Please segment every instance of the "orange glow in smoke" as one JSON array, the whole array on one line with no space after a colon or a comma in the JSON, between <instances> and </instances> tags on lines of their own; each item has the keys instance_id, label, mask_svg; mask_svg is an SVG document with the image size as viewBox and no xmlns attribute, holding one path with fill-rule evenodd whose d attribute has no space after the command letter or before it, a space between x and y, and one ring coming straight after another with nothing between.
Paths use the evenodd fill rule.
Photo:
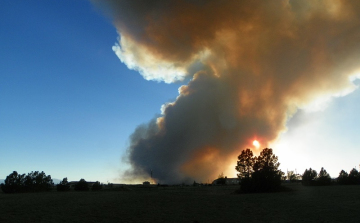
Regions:
<instances>
[{"instance_id":1,"label":"orange glow in smoke","mask_svg":"<svg viewBox=\"0 0 360 223\"><path fill-rule=\"evenodd\" d=\"M259 141L255 140L254 139L253 144L257 149L260 147L260 145Z\"/></svg>"}]
</instances>

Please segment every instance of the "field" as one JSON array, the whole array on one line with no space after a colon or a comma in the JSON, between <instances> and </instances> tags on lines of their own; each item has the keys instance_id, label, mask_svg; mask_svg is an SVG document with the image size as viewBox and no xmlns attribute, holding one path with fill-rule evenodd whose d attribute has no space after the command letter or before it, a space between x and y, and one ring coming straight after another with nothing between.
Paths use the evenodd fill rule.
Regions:
<instances>
[{"instance_id":1,"label":"field","mask_svg":"<svg viewBox=\"0 0 360 223\"><path fill-rule=\"evenodd\" d=\"M16 194L8 194L0 193L0 222L360 222L360 186L336 186L314 187L304 187L299 184L287 184L293 191L287 192L264 194L233 194L239 186L185 187L129 187L125 190L118 191L80 192L55 192Z\"/></svg>"}]
</instances>

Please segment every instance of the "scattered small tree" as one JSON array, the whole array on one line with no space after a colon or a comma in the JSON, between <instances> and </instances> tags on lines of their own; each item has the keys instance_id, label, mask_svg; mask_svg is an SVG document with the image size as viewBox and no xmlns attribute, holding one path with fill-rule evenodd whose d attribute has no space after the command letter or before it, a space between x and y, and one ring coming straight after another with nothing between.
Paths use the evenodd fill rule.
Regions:
<instances>
[{"instance_id":1,"label":"scattered small tree","mask_svg":"<svg viewBox=\"0 0 360 223\"><path fill-rule=\"evenodd\" d=\"M75 184L74 190L77 191L88 191L89 189L88 183L83 179L79 179L81 180L79 182Z\"/></svg>"},{"instance_id":2,"label":"scattered small tree","mask_svg":"<svg viewBox=\"0 0 360 223\"><path fill-rule=\"evenodd\" d=\"M326 185L330 185L331 183L331 178L330 176L324 168L322 167L320 171L316 180L317 181L317 185L322 186Z\"/></svg>"},{"instance_id":3,"label":"scattered small tree","mask_svg":"<svg viewBox=\"0 0 360 223\"><path fill-rule=\"evenodd\" d=\"M92 185L91 190L94 191L98 191L102 189L102 183L101 185L99 181L97 181Z\"/></svg>"},{"instance_id":4,"label":"scattered small tree","mask_svg":"<svg viewBox=\"0 0 360 223\"><path fill-rule=\"evenodd\" d=\"M315 185L315 180L317 176L317 172L311 168L308 169L310 170L306 169L304 172L302 176L302 184L306 186L311 186Z\"/></svg>"},{"instance_id":5,"label":"scattered small tree","mask_svg":"<svg viewBox=\"0 0 360 223\"><path fill-rule=\"evenodd\" d=\"M348 180L349 184L354 184L352 185L359 184L360 182L360 175L358 171L354 168L353 168L350 172L348 176Z\"/></svg>"},{"instance_id":6,"label":"scattered small tree","mask_svg":"<svg viewBox=\"0 0 360 223\"><path fill-rule=\"evenodd\" d=\"M68 178L63 178L63 179L58 185L57 183L56 189L57 187L57 191L70 191L70 185L67 179Z\"/></svg>"},{"instance_id":7,"label":"scattered small tree","mask_svg":"<svg viewBox=\"0 0 360 223\"><path fill-rule=\"evenodd\" d=\"M342 170L341 171L337 179L338 184L345 185L349 183L348 180L348 173L346 171Z\"/></svg>"}]
</instances>

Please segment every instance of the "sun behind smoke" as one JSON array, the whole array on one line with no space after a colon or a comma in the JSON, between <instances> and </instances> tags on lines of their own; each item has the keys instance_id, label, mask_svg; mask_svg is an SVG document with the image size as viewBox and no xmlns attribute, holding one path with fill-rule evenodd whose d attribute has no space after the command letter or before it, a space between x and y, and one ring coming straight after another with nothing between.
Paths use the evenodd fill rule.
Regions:
<instances>
[{"instance_id":1,"label":"sun behind smoke","mask_svg":"<svg viewBox=\"0 0 360 223\"><path fill-rule=\"evenodd\" d=\"M260 145L259 141L255 140L254 139L253 144L257 149L260 147Z\"/></svg>"}]
</instances>

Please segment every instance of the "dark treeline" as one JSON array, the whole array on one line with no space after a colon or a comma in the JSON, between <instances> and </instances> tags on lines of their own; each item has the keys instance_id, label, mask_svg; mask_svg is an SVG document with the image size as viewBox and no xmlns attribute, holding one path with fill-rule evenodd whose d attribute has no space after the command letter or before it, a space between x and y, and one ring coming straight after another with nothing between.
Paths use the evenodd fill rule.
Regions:
<instances>
[{"instance_id":1,"label":"dark treeline","mask_svg":"<svg viewBox=\"0 0 360 223\"><path fill-rule=\"evenodd\" d=\"M333 181L326 170L322 167L319 173L311 168L305 170L302 175L297 174L290 170L285 177L285 173L278 169L280 165L278 158L273 152L272 148L264 148L258 157L254 156L252 151L248 149L242 151L238 158L237 164L235 168L239 173L237 174L240 184L240 188L239 192L243 193L270 192L282 191L281 184L283 180L288 180L291 182L297 182L301 181L304 186L322 186L335 184L346 185L360 185L360 173L354 168L348 173L342 169L337 179ZM44 172L34 171L27 174L19 174L14 171L7 176L4 182L0 185L1 189L4 193L12 193L35 192L51 191L55 186L50 175L46 175ZM68 191L72 190L79 191L97 191L102 189L103 185L99 182L88 182L83 179L73 182L68 182L66 177L56 186L56 191ZM217 180L217 184L226 184L226 178L221 173ZM198 185L194 180L194 185Z\"/></svg>"},{"instance_id":2,"label":"dark treeline","mask_svg":"<svg viewBox=\"0 0 360 223\"><path fill-rule=\"evenodd\" d=\"M349 175L346 171L342 170L341 171L339 174L338 179L337 177L337 182L342 185L353 185L360 184L360 173L354 168L350 171Z\"/></svg>"},{"instance_id":3,"label":"dark treeline","mask_svg":"<svg viewBox=\"0 0 360 223\"><path fill-rule=\"evenodd\" d=\"M342 185L356 185L360 184L360 175L358 171L354 168L350 171L350 174L343 170L342 169L336 181L332 181L330 176L324 168L322 167L318 175L317 171L310 168L305 170L304 174L302 176L302 184L306 186L321 186L334 184L336 183Z\"/></svg>"},{"instance_id":4,"label":"dark treeline","mask_svg":"<svg viewBox=\"0 0 360 223\"><path fill-rule=\"evenodd\" d=\"M37 171L28 173L27 175L23 174L19 174L15 171L14 170L11 174L6 177L5 182L1 184L1 188L4 193L13 193L30 192L34 192L47 191L52 189L53 185L54 185L50 175L46 176L46 175L43 171L41 172Z\"/></svg>"},{"instance_id":5,"label":"dark treeline","mask_svg":"<svg viewBox=\"0 0 360 223\"><path fill-rule=\"evenodd\" d=\"M279 166L278 157L273 154L272 149L265 148L258 157L255 157L250 149L243 150L238 157L237 165L234 168L239 172L238 176L240 180L240 192L244 193L259 192L273 192L281 190L281 182L284 180L288 180L291 182L299 182L301 181L304 186L322 186L335 184L346 185L356 185L360 184L360 174L354 167L349 174L343 170L339 174L338 178L333 181L323 166L318 174L317 171L310 168L304 171L303 175L296 174L294 171L289 171L286 176L282 171L278 169Z\"/></svg>"},{"instance_id":6,"label":"dark treeline","mask_svg":"<svg viewBox=\"0 0 360 223\"><path fill-rule=\"evenodd\" d=\"M319 173L319 174L314 170L310 168L305 170L302 177L302 184L306 186L320 186L331 185L331 178L330 176L324 168L322 167Z\"/></svg>"},{"instance_id":7,"label":"dark treeline","mask_svg":"<svg viewBox=\"0 0 360 223\"><path fill-rule=\"evenodd\" d=\"M7 176L4 182L0 185L1 189L4 193L14 193L35 192L39 192L50 191L54 188L54 184L52 179L50 175L46 175L44 172L34 171L27 174L18 174L17 171L13 171L12 173ZM56 191L70 191L73 185L74 191L86 191L90 190L90 189L94 191L101 190L103 185L98 181L94 182L88 182L83 179L77 182L69 183L66 177L60 183L56 185Z\"/></svg>"}]
</instances>

